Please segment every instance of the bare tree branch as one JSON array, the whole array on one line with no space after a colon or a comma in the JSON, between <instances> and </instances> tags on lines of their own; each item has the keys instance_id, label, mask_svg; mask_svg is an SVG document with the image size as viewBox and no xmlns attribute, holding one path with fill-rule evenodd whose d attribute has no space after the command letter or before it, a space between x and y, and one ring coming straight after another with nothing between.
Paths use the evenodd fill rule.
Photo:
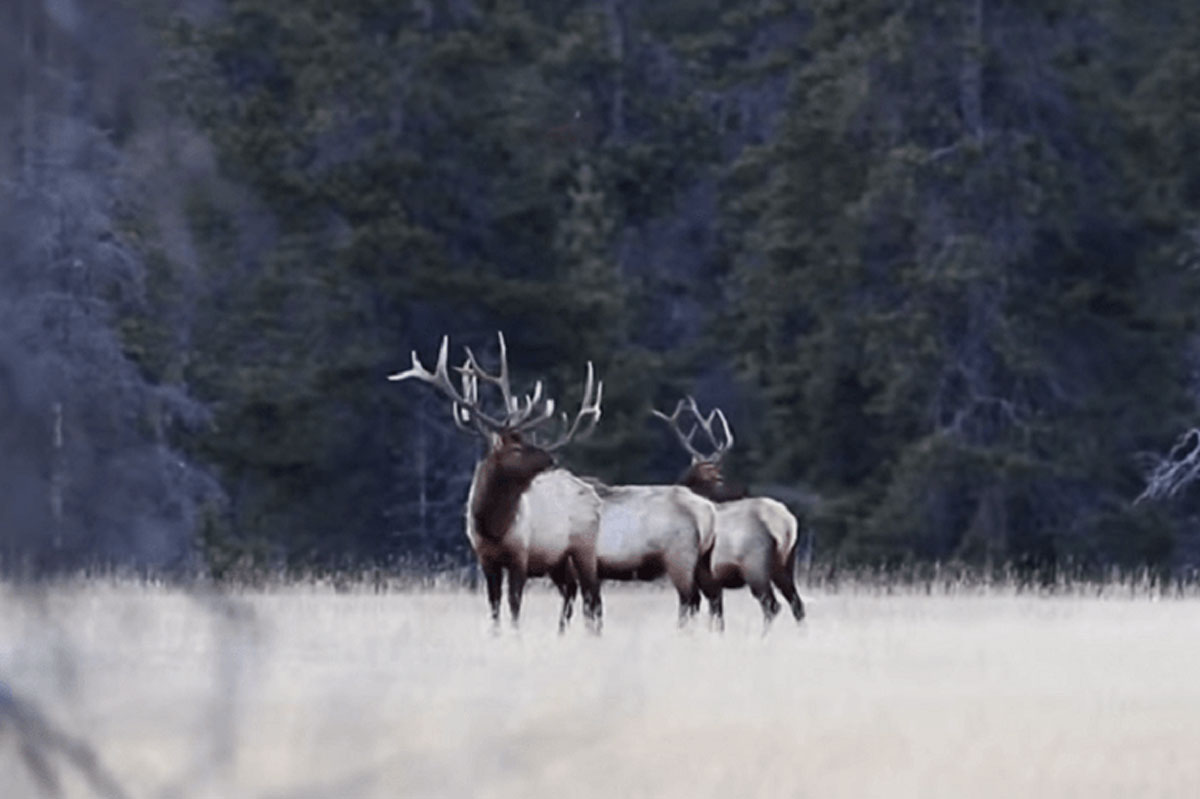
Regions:
<instances>
[{"instance_id":1,"label":"bare tree branch","mask_svg":"<svg viewBox=\"0 0 1200 799\"><path fill-rule=\"evenodd\" d=\"M93 749L83 740L67 733L53 725L29 700L19 698L0 682L0 739L10 736L15 737L25 767L44 794L51 797L64 796L60 775L64 771L75 769L96 795L106 799L124 799L129 796L112 774L106 769Z\"/></svg>"},{"instance_id":2,"label":"bare tree branch","mask_svg":"<svg viewBox=\"0 0 1200 799\"><path fill-rule=\"evenodd\" d=\"M1200 428L1193 428L1182 435L1165 457L1151 455L1152 465L1146 476L1146 487L1134 501L1135 505L1147 500L1157 500L1168 499L1176 495L1188 485L1200 477Z\"/></svg>"}]
</instances>

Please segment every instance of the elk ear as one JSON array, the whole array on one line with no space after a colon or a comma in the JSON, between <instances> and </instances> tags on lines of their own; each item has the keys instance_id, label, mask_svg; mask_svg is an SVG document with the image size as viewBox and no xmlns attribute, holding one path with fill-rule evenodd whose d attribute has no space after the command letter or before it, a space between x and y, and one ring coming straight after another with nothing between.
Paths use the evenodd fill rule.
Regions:
<instances>
[{"instance_id":1,"label":"elk ear","mask_svg":"<svg viewBox=\"0 0 1200 799\"><path fill-rule=\"evenodd\" d=\"M488 451L491 452L496 451L500 446L502 440L500 435L494 431L488 429L487 434L487 439Z\"/></svg>"}]
</instances>

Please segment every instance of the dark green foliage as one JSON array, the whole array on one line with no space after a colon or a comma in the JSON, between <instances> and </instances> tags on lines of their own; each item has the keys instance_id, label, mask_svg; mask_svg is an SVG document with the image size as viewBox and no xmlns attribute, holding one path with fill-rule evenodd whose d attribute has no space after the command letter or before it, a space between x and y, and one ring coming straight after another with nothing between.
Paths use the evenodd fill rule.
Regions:
<instances>
[{"instance_id":1,"label":"dark green foliage","mask_svg":"<svg viewBox=\"0 0 1200 799\"><path fill-rule=\"evenodd\" d=\"M1126 499L1137 484L1130 454L1179 423L1163 412L1185 399L1186 319L1196 281L1149 248L1143 251L1113 182L1121 152L1086 126L1123 124L1105 93L1076 90L1104 77L1069 64L1032 81L1021 73L1027 61L1057 65L1087 49L1088 6L1063 3L1052 12L1019 15L980 1L947 14L864 4L816 4L810 61L796 69L777 138L742 155L732 174L730 212L745 221L734 278L739 301L730 312L741 372L770 399L763 439L783 445L762 462L775 478L801 474L829 498L825 515L843 554L851 558L1026 559L1160 560L1169 556L1169 538L1129 519ZM1129 542L1110 535L1117 528L1128 530Z\"/></svg>"},{"instance_id":2,"label":"dark green foliage","mask_svg":"<svg viewBox=\"0 0 1200 799\"><path fill-rule=\"evenodd\" d=\"M792 502L816 536L819 557L909 569L918 560L1015 565L1029 573L1147 563L1162 568L1196 562L1200 547L1190 502L1130 505L1142 488L1142 453L1160 451L1195 419L1194 318L1200 262L1200 98L1200 12L1172 2L944 3L620 0L581 4L551 0L351 2L224 0L206 17L137 2L129 12L158 34L153 113L114 112L113 143L129 173L158 175L152 201L124 201L119 235L145 271L138 303L111 303L126 355L150 385L178 386L205 405L212 422L156 429L216 475L224 494L193 513L196 539L215 571L465 557L461 507L479 443L453 429L446 404L423 386L385 382L415 347L428 363L443 333L494 359L496 329L505 331L518 384L542 378L563 409L574 412L588 359L605 382L604 417L594 436L563 451L568 466L613 482L673 481L687 461L648 412L692 391L729 411L739 440L726 468L736 479ZM151 155L145 141L177 139L180 156Z\"/></svg>"}]
</instances>

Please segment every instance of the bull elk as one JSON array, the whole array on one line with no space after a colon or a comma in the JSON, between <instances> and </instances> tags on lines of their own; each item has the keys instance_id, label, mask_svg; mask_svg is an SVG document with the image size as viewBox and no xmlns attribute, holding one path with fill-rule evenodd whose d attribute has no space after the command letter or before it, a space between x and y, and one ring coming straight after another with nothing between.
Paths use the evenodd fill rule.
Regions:
<instances>
[{"instance_id":1,"label":"bull elk","mask_svg":"<svg viewBox=\"0 0 1200 799\"><path fill-rule=\"evenodd\" d=\"M563 412L561 433L551 441L538 442L536 429L556 421L554 400L543 396L540 380L529 394L519 399L511 391L504 336L499 333L500 363L497 375L482 370L469 347L462 367L454 367L460 376L460 388L455 386L448 373L448 336L442 339L434 372L425 369L414 350L410 369L388 376L391 381L414 379L426 382L450 399L454 424L462 431L479 434L486 443L486 453L475 468L466 503L466 533L485 578L492 621L499 626L503 575L507 571L509 609L514 626L518 624L524 585L528 577L549 576L563 597L558 630L563 631L570 619L576 590L582 588L584 615L593 631L600 631L602 611L596 553L601 503L594 486L555 464L554 452L569 443L576 435L590 433L601 415L602 382L595 381L592 364L588 362L582 402L573 422ZM504 410L498 414L487 414L480 402L480 382L499 388Z\"/></svg>"},{"instance_id":2,"label":"bull elk","mask_svg":"<svg viewBox=\"0 0 1200 799\"><path fill-rule=\"evenodd\" d=\"M602 501L597 550L598 572L602 580L655 580L665 574L679 595L679 622L682 626L698 611L701 588L697 578L699 565L711 550L715 540L717 510L711 502L677 485L638 485L610 486L591 481Z\"/></svg>"},{"instance_id":3,"label":"bull elk","mask_svg":"<svg viewBox=\"0 0 1200 799\"><path fill-rule=\"evenodd\" d=\"M711 615L719 627L723 628L722 589L747 586L763 608L765 631L779 611L779 604L772 589L772 582L786 598L797 621L804 619L805 611L794 584L795 548L798 536L797 519L781 502L765 497L749 497L744 488L727 482L721 472L721 462L735 441L725 415L717 408L704 417L691 396L678 402L671 415L653 409L652 414L666 422L691 458L691 463L679 483L692 491L717 503L715 543L708 559L700 564L698 575L700 587L709 601ZM712 446L710 454L702 453L692 442L698 430L703 432ZM689 432L684 433L680 425L681 415L686 412L696 419ZM716 422L721 426L720 437L714 429Z\"/></svg>"}]
</instances>

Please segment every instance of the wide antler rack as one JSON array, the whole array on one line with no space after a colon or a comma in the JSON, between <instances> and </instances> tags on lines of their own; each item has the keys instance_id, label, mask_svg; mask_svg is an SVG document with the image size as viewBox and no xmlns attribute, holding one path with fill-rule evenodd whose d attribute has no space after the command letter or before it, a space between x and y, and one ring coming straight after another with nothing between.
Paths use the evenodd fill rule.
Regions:
<instances>
[{"instance_id":1,"label":"wide antler rack","mask_svg":"<svg viewBox=\"0 0 1200 799\"><path fill-rule=\"evenodd\" d=\"M690 395L678 402L672 414L668 415L656 409L652 409L652 414L668 423L671 429L681 444L691 456L694 463L709 463L718 464L725 456L734 443L734 438L725 415L719 408L712 409L706 418L700 411L694 398ZM703 432L713 448L712 452L704 454L693 445L692 441L698 430ZM680 425L684 411L694 416L695 422L687 433L684 433ZM714 425L718 421L722 430L720 438L714 431Z\"/></svg>"},{"instance_id":2,"label":"wide antler rack","mask_svg":"<svg viewBox=\"0 0 1200 799\"><path fill-rule=\"evenodd\" d=\"M456 387L450 376L448 363L449 337L443 336L435 369L431 372L423 366L416 352L412 351L412 366L407 370L388 376L389 381L398 381L415 378L432 385L451 400L454 423L465 431L471 423L481 435L508 433L531 433L555 418L555 403L552 398L544 397L542 381L537 381L530 392L519 398L512 392L505 337L498 332L500 362L498 372L490 373L481 366L470 347L464 347L466 358L462 365L454 368L460 377L460 387ZM582 432L590 433L601 416L602 381L595 381L593 365L588 361L584 392L580 409L572 423L565 412L561 414L564 430L557 438L542 447L548 450L561 448ZM499 390L504 408L502 414L490 414L482 409L479 386L481 382L491 384Z\"/></svg>"}]
</instances>

